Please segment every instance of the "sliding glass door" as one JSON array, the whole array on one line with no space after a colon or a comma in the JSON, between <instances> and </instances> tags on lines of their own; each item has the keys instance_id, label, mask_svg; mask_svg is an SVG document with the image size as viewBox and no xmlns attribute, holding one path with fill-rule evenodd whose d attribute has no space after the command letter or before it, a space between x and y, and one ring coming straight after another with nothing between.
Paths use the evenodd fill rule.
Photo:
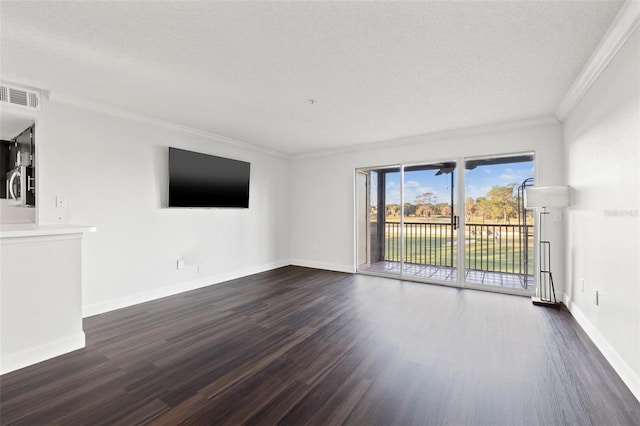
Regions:
<instances>
[{"instance_id":1,"label":"sliding glass door","mask_svg":"<svg viewBox=\"0 0 640 426\"><path fill-rule=\"evenodd\" d=\"M534 292L534 216L524 209L524 189L534 183L534 154L521 154L498 157L471 158L441 162L358 169L356 173L357 235L357 270L361 272L421 281L526 294ZM464 166L464 174L457 173L459 163ZM465 200L458 209L458 199Z\"/></svg>"},{"instance_id":2,"label":"sliding glass door","mask_svg":"<svg viewBox=\"0 0 640 426\"><path fill-rule=\"evenodd\" d=\"M457 283L457 213L455 185L456 179L456 162L446 162L408 166L404 167L404 202L403 207L404 259L403 276L427 280Z\"/></svg>"},{"instance_id":3,"label":"sliding glass door","mask_svg":"<svg viewBox=\"0 0 640 426\"><path fill-rule=\"evenodd\" d=\"M456 161L357 170L358 205L367 205L367 218L358 218L358 271L415 279L452 283L458 282L457 263L457 246L458 222L455 185L456 179ZM364 226L367 232L359 232ZM361 254L366 249L366 255Z\"/></svg>"},{"instance_id":4,"label":"sliding glass door","mask_svg":"<svg viewBox=\"0 0 640 426\"><path fill-rule=\"evenodd\" d=\"M534 162L533 153L500 157L466 159L465 164L465 246L464 256L465 285L476 287L489 287L515 293L533 293L535 287L534 272L534 233L535 217L532 212L524 210L524 189L534 184Z\"/></svg>"}]
</instances>

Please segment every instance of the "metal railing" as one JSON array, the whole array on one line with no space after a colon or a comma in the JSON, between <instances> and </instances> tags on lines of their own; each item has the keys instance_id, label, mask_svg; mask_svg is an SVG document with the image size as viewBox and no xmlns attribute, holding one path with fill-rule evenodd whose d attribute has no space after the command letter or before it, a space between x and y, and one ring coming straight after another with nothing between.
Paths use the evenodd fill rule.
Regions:
<instances>
[{"instance_id":1,"label":"metal railing","mask_svg":"<svg viewBox=\"0 0 640 426\"><path fill-rule=\"evenodd\" d=\"M465 268L476 270L531 275L534 267L533 225L487 224L466 224L465 229ZM405 262L415 264L452 267L455 263L457 252L456 238L452 238L452 225L448 223L420 223L404 222L405 244ZM401 242L400 223L387 222L385 224L384 261L401 261Z\"/></svg>"},{"instance_id":2,"label":"metal railing","mask_svg":"<svg viewBox=\"0 0 640 426\"><path fill-rule=\"evenodd\" d=\"M435 223L414 223L404 222L405 238L405 262L410 263L453 267L455 258L456 246L452 243L451 224ZM385 227L385 241L384 260L393 261L400 261L401 257L401 231L400 223L386 222Z\"/></svg>"}]
</instances>

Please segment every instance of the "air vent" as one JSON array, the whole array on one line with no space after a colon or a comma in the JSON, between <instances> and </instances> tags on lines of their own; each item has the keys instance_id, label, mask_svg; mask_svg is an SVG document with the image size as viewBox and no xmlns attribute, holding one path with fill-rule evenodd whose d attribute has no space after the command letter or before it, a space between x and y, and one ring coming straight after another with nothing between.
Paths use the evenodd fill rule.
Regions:
<instances>
[{"instance_id":1,"label":"air vent","mask_svg":"<svg viewBox=\"0 0 640 426\"><path fill-rule=\"evenodd\" d=\"M3 84L0 87L0 102L11 104L36 111L40 111L40 93L36 91Z\"/></svg>"}]
</instances>

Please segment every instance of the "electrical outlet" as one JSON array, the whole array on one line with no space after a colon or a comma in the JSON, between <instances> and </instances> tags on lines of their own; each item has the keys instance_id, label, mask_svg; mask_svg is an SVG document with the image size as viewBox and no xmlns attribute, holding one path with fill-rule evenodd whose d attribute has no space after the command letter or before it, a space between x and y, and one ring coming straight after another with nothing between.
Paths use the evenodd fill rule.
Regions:
<instances>
[{"instance_id":1,"label":"electrical outlet","mask_svg":"<svg viewBox=\"0 0 640 426\"><path fill-rule=\"evenodd\" d=\"M185 260L181 258L177 260L176 265L177 269L183 269L185 266Z\"/></svg>"},{"instance_id":2,"label":"electrical outlet","mask_svg":"<svg viewBox=\"0 0 640 426\"><path fill-rule=\"evenodd\" d=\"M584 294L585 288L585 282L584 278L581 278L580 280L580 284L581 292L583 292Z\"/></svg>"},{"instance_id":3,"label":"electrical outlet","mask_svg":"<svg viewBox=\"0 0 640 426\"><path fill-rule=\"evenodd\" d=\"M599 293L597 289L594 289L594 302L597 307L599 304Z\"/></svg>"}]
</instances>

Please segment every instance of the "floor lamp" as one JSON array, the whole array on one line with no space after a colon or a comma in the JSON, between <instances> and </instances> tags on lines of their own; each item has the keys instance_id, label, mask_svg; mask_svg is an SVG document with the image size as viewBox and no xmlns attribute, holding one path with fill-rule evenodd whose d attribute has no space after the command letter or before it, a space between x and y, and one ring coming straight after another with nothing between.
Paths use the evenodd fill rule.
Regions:
<instances>
[{"instance_id":1,"label":"floor lamp","mask_svg":"<svg viewBox=\"0 0 640 426\"><path fill-rule=\"evenodd\" d=\"M525 193L525 208L530 209L539 209L539 227L540 231L539 238L539 266L538 270L539 276L539 285L537 289L537 295L532 298L532 302L537 305L556 307L560 307L560 302L556 300L555 290L551 268L551 242L543 237L544 230L543 221L544 216L548 215L547 208L558 208L567 207L569 203L570 194L568 186L558 186L538 187L534 186L526 188Z\"/></svg>"}]
</instances>

